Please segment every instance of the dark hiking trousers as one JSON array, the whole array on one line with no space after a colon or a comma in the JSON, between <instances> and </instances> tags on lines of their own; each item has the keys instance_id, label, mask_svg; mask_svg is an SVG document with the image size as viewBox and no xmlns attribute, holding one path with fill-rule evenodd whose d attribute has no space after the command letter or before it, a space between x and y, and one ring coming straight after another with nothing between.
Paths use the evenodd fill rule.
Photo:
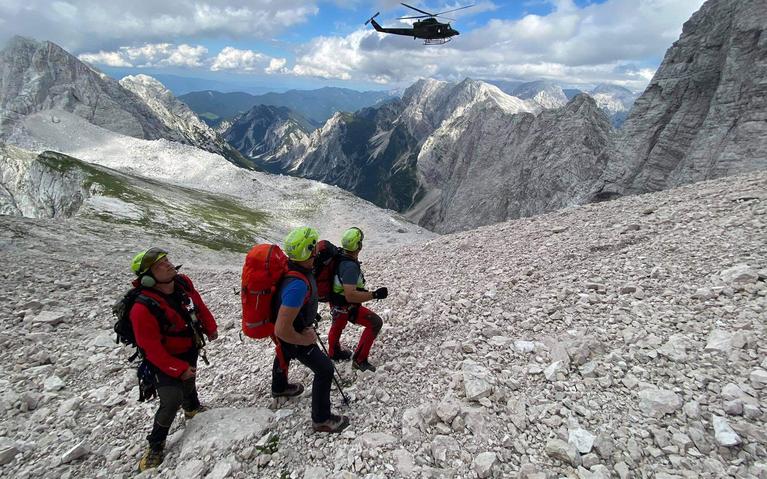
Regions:
<instances>
[{"instance_id":1,"label":"dark hiking trousers","mask_svg":"<svg viewBox=\"0 0 767 479\"><path fill-rule=\"evenodd\" d=\"M188 411L199 408L200 404L196 388L195 378L193 377L184 381L167 375L159 371L156 373L157 383L157 393L160 400L160 405L155 415L153 428L147 439L151 447L156 448L161 447L167 436L170 428L180 407ZM192 367L196 367L198 352L194 350L177 357L188 362Z\"/></svg>"},{"instance_id":2,"label":"dark hiking trousers","mask_svg":"<svg viewBox=\"0 0 767 479\"><path fill-rule=\"evenodd\" d=\"M316 345L306 346L296 345L280 341L286 367L283 372L279 359L275 357L272 376L272 392L283 392L288 386L287 368L292 359L296 359L313 371L314 375L312 390L312 419L314 423L324 422L330 418L331 412L330 391L334 372L333 363L323 351Z\"/></svg>"}]
</instances>

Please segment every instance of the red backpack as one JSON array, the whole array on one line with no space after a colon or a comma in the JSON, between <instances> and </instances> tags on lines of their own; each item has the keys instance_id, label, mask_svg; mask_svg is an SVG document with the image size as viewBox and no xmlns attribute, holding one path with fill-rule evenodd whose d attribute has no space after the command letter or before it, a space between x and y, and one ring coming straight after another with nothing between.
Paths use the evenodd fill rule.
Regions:
<instances>
[{"instance_id":1,"label":"red backpack","mask_svg":"<svg viewBox=\"0 0 767 479\"><path fill-rule=\"evenodd\" d=\"M314 264L313 273L317 284L318 298L319 302L328 302L332 292L334 277L340 256L341 250L326 239L318 242L316 247L317 253Z\"/></svg>"},{"instance_id":2,"label":"red backpack","mask_svg":"<svg viewBox=\"0 0 767 479\"><path fill-rule=\"evenodd\" d=\"M281 280L288 272L288 258L278 245L259 244L250 249L246 257L242 272L242 287L241 291L242 309L242 331L246 336L258 339L272 337L274 332L275 315L273 297L280 285Z\"/></svg>"}]
</instances>

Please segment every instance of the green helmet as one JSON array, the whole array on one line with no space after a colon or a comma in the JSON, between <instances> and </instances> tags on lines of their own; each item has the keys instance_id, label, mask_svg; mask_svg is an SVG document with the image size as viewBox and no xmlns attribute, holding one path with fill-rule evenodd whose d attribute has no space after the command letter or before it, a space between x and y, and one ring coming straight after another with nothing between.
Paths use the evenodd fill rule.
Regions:
<instances>
[{"instance_id":1,"label":"green helmet","mask_svg":"<svg viewBox=\"0 0 767 479\"><path fill-rule=\"evenodd\" d=\"M152 265L168 255L168 252L158 248L150 248L150 249L137 254L133 259L131 265L131 270L138 276L145 274L150 269Z\"/></svg>"},{"instance_id":2,"label":"green helmet","mask_svg":"<svg viewBox=\"0 0 767 479\"><path fill-rule=\"evenodd\" d=\"M341 244L343 249L352 252L356 251L360 248L362 241L364 238L364 234L360 228L356 227L351 227L344 232L342 236Z\"/></svg>"},{"instance_id":3,"label":"green helmet","mask_svg":"<svg viewBox=\"0 0 767 479\"><path fill-rule=\"evenodd\" d=\"M300 227L290 232L285 239L284 244L284 249L287 255L291 260L298 261L304 261L310 258L319 238L319 234L317 230L309 227Z\"/></svg>"}]
</instances>

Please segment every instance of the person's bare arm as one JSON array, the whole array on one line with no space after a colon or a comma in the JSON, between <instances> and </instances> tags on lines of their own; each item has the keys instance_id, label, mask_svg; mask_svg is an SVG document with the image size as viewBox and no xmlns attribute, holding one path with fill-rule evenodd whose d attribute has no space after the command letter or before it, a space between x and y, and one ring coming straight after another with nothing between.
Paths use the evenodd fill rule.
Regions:
<instances>
[{"instance_id":1,"label":"person's bare arm","mask_svg":"<svg viewBox=\"0 0 767 479\"><path fill-rule=\"evenodd\" d=\"M283 305L279 309L275 326L275 333L278 338L288 343L307 346L315 343L317 338L315 333L310 327L300 333L295 330L293 326L293 322L300 311L300 307L288 307Z\"/></svg>"},{"instance_id":2,"label":"person's bare arm","mask_svg":"<svg viewBox=\"0 0 767 479\"><path fill-rule=\"evenodd\" d=\"M373 296L372 292L366 291L358 291L355 284L343 284L344 291L344 295L346 299L349 303L361 303L372 300Z\"/></svg>"}]
</instances>

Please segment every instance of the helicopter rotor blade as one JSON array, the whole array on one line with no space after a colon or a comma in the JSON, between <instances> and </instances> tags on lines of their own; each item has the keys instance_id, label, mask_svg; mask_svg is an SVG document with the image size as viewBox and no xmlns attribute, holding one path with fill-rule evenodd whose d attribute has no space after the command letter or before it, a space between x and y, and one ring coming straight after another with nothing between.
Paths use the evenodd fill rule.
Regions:
<instances>
[{"instance_id":1,"label":"helicopter rotor blade","mask_svg":"<svg viewBox=\"0 0 767 479\"><path fill-rule=\"evenodd\" d=\"M369 19L365 22L365 25L367 25L378 16L380 15L380 12L378 12Z\"/></svg>"},{"instance_id":2,"label":"helicopter rotor blade","mask_svg":"<svg viewBox=\"0 0 767 479\"><path fill-rule=\"evenodd\" d=\"M436 16L440 16L444 14L468 8L475 6L475 4L471 4L473 5L470 5L458 8L451 10L446 11L435 14L433 15Z\"/></svg>"},{"instance_id":3,"label":"helicopter rotor blade","mask_svg":"<svg viewBox=\"0 0 767 479\"><path fill-rule=\"evenodd\" d=\"M416 16L400 17L396 18L399 20L406 19L414 19L427 18L431 18L431 16L427 15L423 15L421 16Z\"/></svg>"},{"instance_id":4,"label":"helicopter rotor blade","mask_svg":"<svg viewBox=\"0 0 767 479\"><path fill-rule=\"evenodd\" d=\"M401 5L402 5L409 8L424 14L431 17L436 16L433 14L419 9L404 3L401 3Z\"/></svg>"}]
</instances>

